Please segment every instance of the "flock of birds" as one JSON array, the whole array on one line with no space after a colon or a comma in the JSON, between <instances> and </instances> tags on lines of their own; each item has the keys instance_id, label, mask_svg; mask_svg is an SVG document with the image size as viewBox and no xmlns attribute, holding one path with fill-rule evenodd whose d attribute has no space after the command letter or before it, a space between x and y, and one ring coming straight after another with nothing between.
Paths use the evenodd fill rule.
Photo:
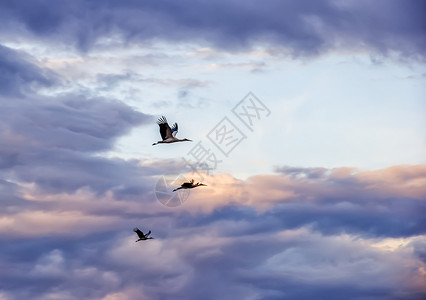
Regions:
<instances>
[{"instance_id":1,"label":"flock of birds","mask_svg":"<svg viewBox=\"0 0 426 300\"><path fill-rule=\"evenodd\" d=\"M193 141L185 138L183 139L179 139L175 137L178 131L178 124L175 122L171 128L168 123L166 118L163 115L157 122L160 128L160 133L162 140L152 144L153 146L158 144L167 143L171 143L187 141ZM195 185L192 178L190 182L185 182L179 187L173 190L173 192L182 189L188 189L195 188L199 186L205 186L207 185L197 182ZM139 228L135 227L134 232L138 235L139 239L135 242L151 239L154 237L149 237L152 231L148 231L145 235Z\"/></svg>"}]
</instances>

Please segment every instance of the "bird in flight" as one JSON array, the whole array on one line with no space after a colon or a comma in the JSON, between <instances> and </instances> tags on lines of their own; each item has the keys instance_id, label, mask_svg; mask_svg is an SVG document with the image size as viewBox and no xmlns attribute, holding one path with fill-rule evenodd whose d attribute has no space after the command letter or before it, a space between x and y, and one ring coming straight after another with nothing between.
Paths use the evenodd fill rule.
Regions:
<instances>
[{"instance_id":1,"label":"bird in flight","mask_svg":"<svg viewBox=\"0 0 426 300\"><path fill-rule=\"evenodd\" d=\"M194 184L194 180L192 179L190 182L186 182L182 184L179 188L174 189L173 192L178 190L181 189L189 189L194 188L200 186L206 186L205 184L199 183Z\"/></svg>"},{"instance_id":2,"label":"bird in flight","mask_svg":"<svg viewBox=\"0 0 426 300\"><path fill-rule=\"evenodd\" d=\"M149 232L145 234L136 227L136 228L133 229L134 233L135 231L139 238L139 239L134 242L137 242L142 240L153 239L153 237L148 237L151 233L151 231L147 231Z\"/></svg>"},{"instance_id":3,"label":"bird in flight","mask_svg":"<svg viewBox=\"0 0 426 300\"><path fill-rule=\"evenodd\" d=\"M176 138L176 135L178 131L178 124L176 123L173 124L172 129L168 124L166 119L163 115L162 117L158 119L157 124L158 124L160 128L160 132L162 139L162 140L152 144L152 145L156 145L162 143L170 143L187 141L191 141L193 140L185 139L180 139Z\"/></svg>"}]
</instances>

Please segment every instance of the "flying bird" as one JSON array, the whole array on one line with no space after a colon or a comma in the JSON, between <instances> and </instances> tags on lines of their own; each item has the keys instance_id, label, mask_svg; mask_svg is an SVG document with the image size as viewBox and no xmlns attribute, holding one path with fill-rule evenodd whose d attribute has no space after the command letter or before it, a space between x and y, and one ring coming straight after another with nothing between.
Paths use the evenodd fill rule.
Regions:
<instances>
[{"instance_id":1,"label":"flying bird","mask_svg":"<svg viewBox=\"0 0 426 300\"><path fill-rule=\"evenodd\" d=\"M176 138L176 135L178 131L178 123L174 123L171 129L166 119L163 115L162 117L158 119L157 124L158 124L160 128L160 132L162 139L162 140L152 144L152 145L156 145L162 143L170 143L187 141L191 141L193 140L185 139L180 139Z\"/></svg>"},{"instance_id":2,"label":"flying bird","mask_svg":"<svg viewBox=\"0 0 426 300\"><path fill-rule=\"evenodd\" d=\"M137 242L142 240L153 239L153 237L148 237L151 233L151 231L147 231L149 232L145 234L136 227L136 228L133 229L134 233L135 231L139 238L139 239L134 242Z\"/></svg>"},{"instance_id":3,"label":"flying bird","mask_svg":"<svg viewBox=\"0 0 426 300\"><path fill-rule=\"evenodd\" d=\"M193 179L189 182L186 182L182 184L179 188L174 189L173 192L178 190L181 189L187 189L194 188L200 186L206 186L205 184L199 183L194 184L194 180Z\"/></svg>"}]
</instances>

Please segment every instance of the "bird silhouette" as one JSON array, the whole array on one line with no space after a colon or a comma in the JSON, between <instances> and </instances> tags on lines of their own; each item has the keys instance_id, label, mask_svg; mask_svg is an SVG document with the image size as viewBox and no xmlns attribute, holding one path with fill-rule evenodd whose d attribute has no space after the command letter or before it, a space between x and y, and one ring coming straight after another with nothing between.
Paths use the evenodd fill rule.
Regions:
<instances>
[{"instance_id":1,"label":"bird silhouette","mask_svg":"<svg viewBox=\"0 0 426 300\"><path fill-rule=\"evenodd\" d=\"M139 239L134 242L137 242L142 240L153 239L153 237L148 237L151 233L150 229L148 232L149 233L144 234L143 232L139 230L140 229L136 227L132 230L138 235Z\"/></svg>"},{"instance_id":2,"label":"bird silhouette","mask_svg":"<svg viewBox=\"0 0 426 300\"><path fill-rule=\"evenodd\" d=\"M162 143L170 143L188 141L193 141L185 138L184 139L180 139L176 138L176 135L178 131L178 124L176 123L173 124L172 129L168 124L166 119L163 115L157 122L160 128L160 132L162 139L162 140L152 144L152 145L156 145Z\"/></svg>"},{"instance_id":3,"label":"bird silhouette","mask_svg":"<svg viewBox=\"0 0 426 300\"><path fill-rule=\"evenodd\" d=\"M194 180L193 179L189 182L186 182L182 184L179 188L174 189L173 192L178 190L181 189L189 189L194 188L200 186L206 186L205 184L199 183L194 184Z\"/></svg>"}]
</instances>

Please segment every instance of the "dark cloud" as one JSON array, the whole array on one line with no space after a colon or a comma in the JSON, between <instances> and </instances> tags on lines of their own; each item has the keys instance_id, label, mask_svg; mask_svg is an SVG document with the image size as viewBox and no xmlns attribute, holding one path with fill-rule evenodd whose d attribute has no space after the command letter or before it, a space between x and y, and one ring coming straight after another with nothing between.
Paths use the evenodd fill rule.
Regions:
<instances>
[{"instance_id":1,"label":"dark cloud","mask_svg":"<svg viewBox=\"0 0 426 300\"><path fill-rule=\"evenodd\" d=\"M260 3L253 1L181 1L177 2L169 0L153 1L105 1L97 2L80 0L64 4L53 1L2 1L0 11L4 26L1 30L4 35L14 32L19 35L28 32L36 37L72 44L83 50L90 49L99 38L117 34L127 41L142 41L157 38L172 41L195 41L227 49L245 49L260 44L282 47L294 55L312 55L336 49L365 49L384 54L394 51L404 56L423 57L426 44L424 33L426 25L422 12L426 9L424 1L419 0L407 1L353 1L342 3L335 1L283 1L273 0Z\"/></svg>"},{"instance_id":2,"label":"dark cloud","mask_svg":"<svg viewBox=\"0 0 426 300\"><path fill-rule=\"evenodd\" d=\"M303 230L299 232L287 231L234 236L230 238L222 237L216 230L235 222L231 216L225 221L211 226L186 228L170 227L165 230L154 230L156 239L145 243L134 243L135 237L131 229L124 226L115 229L91 234L78 238L62 237L20 241L6 240L7 244L1 250L2 257L0 277L8 293L18 298L42 299L54 291L63 296L59 299L86 299L101 298L120 292L123 299L201 299L226 299L247 298L257 295L264 299L288 299L322 297L333 299L344 297L349 299L370 298L386 299L398 297L412 299L426 295L419 287L413 288L410 283L416 273L411 264L412 257L404 254L410 248L403 248L395 253L379 251L372 247L366 247L362 241L342 239L338 236L326 237ZM252 222L262 222L263 216L253 217Z\"/></svg>"},{"instance_id":3,"label":"dark cloud","mask_svg":"<svg viewBox=\"0 0 426 300\"><path fill-rule=\"evenodd\" d=\"M0 211L0 216L5 215L12 214L20 211L24 209L28 209L35 206L31 203L23 199L20 194L20 189L19 185L2 179L0 177L0 204L1 202Z\"/></svg>"},{"instance_id":4,"label":"dark cloud","mask_svg":"<svg viewBox=\"0 0 426 300\"><path fill-rule=\"evenodd\" d=\"M305 168L289 167L279 168L285 175L260 175L249 178L246 182L238 182L239 188L230 188L237 186L236 182L222 189L232 189L226 196L230 201L215 206L216 208L196 217L179 219L178 226L206 226L231 219L242 226L231 226L223 229L222 235L228 236L274 232L277 228L293 230L303 228L309 228L324 235L335 235L348 234L368 238L407 238L426 234L426 225L424 217L426 210L426 190L418 184L426 179L425 166L397 166L380 170L368 171L346 168L329 169L323 168ZM221 200L215 197L203 201L205 207ZM221 178L215 177L208 180L210 182L218 182ZM262 222L254 222L260 213ZM259 213L256 207L264 212ZM219 189L219 185L211 189Z\"/></svg>"},{"instance_id":5,"label":"dark cloud","mask_svg":"<svg viewBox=\"0 0 426 300\"><path fill-rule=\"evenodd\" d=\"M11 140L14 145L23 147L20 151L25 151L26 146L41 149L50 149L59 148L72 150L93 152L110 149L116 138L126 133L135 126L145 124L151 121L151 117L136 111L123 103L104 99L87 99L81 95L69 95L61 97L52 98L42 97L35 97L10 101L4 100L0 114L3 131L3 140L6 144ZM15 140L16 135L22 139Z\"/></svg>"},{"instance_id":6,"label":"dark cloud","mask_svg":"<svg viewBox=\"0 0 426 300\"><path fill-rule=\"evenodd\" d=\"M54 97L42 96L38 94L34 81L42 86L46 84L55 84L44 74L50 74L49 70L38 67L24 55L2 46L0 58L0 73L4 79L0 107L0 170L4 170L4 175L21 181L34 183L43 188L52 192L72 192L83 187L88 187L98 192L102 193L115 187L119 193L140 186L141 177L146 173L155 173L154 169L138 167L138 162L103 158L93 154L113 149L116 139L128 133L132 128L150 123L153 117L137 111L123 103L112 99L98 98L89 99L80 94L66 94ZM127 184L122 183L125 179Z\"/></svg>"},{"instance_id":7,"label":"dark cloud","mask_svg":"<svg viewBox=\"0 0 426 300\"><path fill-rule=\"evenodd\" d=\"M245 274L242 276L248 286L254 284L267 295L264 299L311 299L319 296L329 299L358 299L362 298L373 299L387 299L397 297L388 287L382 286L370 286L366 287L357 285L353 283L328 283L328 284L313 282L308 282L302 284L290 276L281 276L265 274L261 276L254 276L249 274Z\"/></svg>"},{"instance_id":8,"label":"dark cloud","mask_svg":"<svg viewBox=\"0 0 426 300\"><path fill-rule=\"evenodd\" d=\"M22 164L14 168L12 174L18 179L27 182L31 182L52 193L58 193L62 192L71 193L77 190L85 187L89 188L98 193L103 193L115 188L115 192L120 193L134 189L143 185L143 176L157 173L154 169L138 167L138 161L128 161L117 159L109 159L98 157L94 157L73 152L57 150L55 151L44 151L36 155L22 155Z\"/></svg>"},{"instance_id":9,"label":"dark cloud","mask_svg":"<svg viewBox=\"0 0 426 300\"><path fill-rule=\"evenodd\" d=\"M414 253L424 262L422 263L426 263L426 240L420 239L418 239L410 243L414 250Z\"/></svg>"},{"instance_id":10,"label":"dark cloud","mask_svg":"<svg viewBox=\"0 0 426 300\"><path fill-rule=\"evenodd\" d=\"M149 203L151 199L147 197L153 186L151 175L161 172L153 167L141 167L139 161L101 157L97 153L113 149L116 139L126 134L133 128L152 122L152 117L137 111L122 102L103 98L90 98L77 94L65 94L49 97L40 94L38 88L61 84L56 75L50 78L50 70L41 68L27 55L2 47L0 59L0 73L3 79L0 97L0 205L0 299L85 299L102 298L107 290L101 289L105 284L115 289L120 282L119 275L97 264L99 249L108 249L108 245L117 235L117 231L128 230L140 222L140 217L149 218L149 212L136 213L116 203L119 211L127 216L130 222L122 222L112 230L112 224L117 224L116 210L111 217L115 202L128 201L126 207L137 201ZM101 202L106 198L110 199L107 207L102 208L102 204L95 204L99 209L91 214L91 200ZM88 278L98 276L98 280L92 280L85 288L81 288L88 282ZM73 237L71 232L80 233ZM84 193L79 200L78 193ZM66 197L61 204L60 197Z\"/></svg>"},{"instance_id":11,"label":"dark cloud","mask_svg":"<svg viewBox=\"0 0 426 300\"><path fill-rule=\"evenodd\" d=\"M329 299L357 299L422 298L426 294L419 285L412 285L423 276L413 265L421 266L424 256L424 234L394 251L383 251L371 246L368 240L381 241L380 237L410 237L414 233L399 235L424 215L422 206L410 199L396 199L376 198L377 193L371 193L373 199L355 199L352 195L328 202L320 193L316 199L310 197L311 179L328 187L327 177L306 179L293 178L295 186L300 183L306 187L306 199L301 194L291 201L282 200L263 212L254 207L228 204L209 213L196 213L186 209L193 201L207 201L203 195L193 196L182 207L155 211L143 201L140 212L146 211L151 214L130 214L124 209L113 209L112 202L104 202L104 209L86 210L87 200L77 203L73 207L59 204L54 206L63 210L80 208L82 212L91 213L93 218L109 209L108 216L120 218L120 222L97 229L74 229L83 232L77 236L67 233L37 237L17 238L0 236L0 243L6 245L0 249L0 280L7 288L4 292L17 298L45 299L54 294L60 299L89 299L115 296L124 299L242 299L257 296L263 299L291 299L323 297ZM132 231L132 226L140 226L145 230L152 229L155 239L144 243L135 243L136 237ZM16 187L4 182L8 193L16 192ZM140 192L144 198L150 193L146 190ZM420 179L411 173L410 177L415 181ZM284 181L283 175L273 175ZM50 206L40 206L47 210Z\"/></svg>"},{"instance_id":12,"label":"dark cloud","mask_svg":"<svg viewBox=\"0 0 426 300\"><path fill-rule=\"evenodd\" d=\"M289 167L277 168L280 174L256 176L234 184L236 180L227 175L222 186L214 177L203 191L194 192L182 207L171 209L156 202L153 191L155 176L169 168L178 174L183 163L175 159L148 163L144 161L102 157L97 153L113 149L115 140L134 128L152 121L151 117L113 99L89 98L83 95L70 94L48 97L37 93L37 87L59 84L56 78L23 54L3 47L2 74L12 88L3 87L0 108L0 298L14 299L219 299L241 299L253 297L269 299L322 298L333 299L424 298L425 222L425 191L419 183L425 182L426 170L424 166L402 166L366 172L345 168L334 169ZM71 16L54 16L63 10L60 5L53 5L44 20L33 29L38 34L48 38L65 25L61 19L71 17L79 3L67 5ZM409 243L390 251L377 248L376 243L393 238L409 239ZM153 232L155 239L142 243L135 243L134 225ZM22 19L36 22L41 13L30 3ZM128 79L128 74L123 77L101 76L99 80L109 84ZM165 10L160 2L146 5ZM20 6L18 2L5 4L11 8ZM197 204L211 209L197 211ZM13 13L4 23L12 22ZM109 2L117 6L128 5Z\"/></svg>"},{"instance_id":13,"label":"dark cloud","mask_svg":"<svg viewBox=\"0 0 426 300\"><path fill-rule=\"evenodd\" d=\"M121 102L103 98L88 98L83 95L68 94L52 97L37 94L38 85L33 85L33 79L44 83L42 74L48 73L22 54L6 48L8 55L6 59L16 72L0 72L13 87L0 95L0 299L100 299L123 284L120 272L125 273L125 269L109 264L103 265L101 258L106 258L105 253L116 238L130 231L133 227L146 225L153 212L145 207L156 200L149 197L154 185L152 175L162 173L161 166L140 166L140 161L97 156L98 152L112 150L116 139L126 134L133 128L152 122L152 117L137 111ZM118 222L117 214L125 217ZM3 63L0 68L8 71ZM130 273L122 278L131 278ZM49 80L49 84L57 83Z\"/></svg>"},{"instance_id":14,"label":"dark cloud","mask_svg":"<svg viewBox=\"0 0 426 300\"><path fill-rule=\"evenodd\" d=\"M59 79L54 73L49 70L38 67L30 56L23 53L17 52L1 45L0 46L0 95L16 96L24 93L33 92L40 87L49 87L56 83Z\"/></svg>"},{"instance_id":15,"label":"dark cloud","mask_svg":"<svg viewBox=\"0 0 426 300\"><path fill-rule=\"evenodd\" d=\"M222 234L228 236L247 234L253 234L273 232L278 228L290 230L308 227L325 235L333 235L348 234L357 235L368 238L381 238L390 237L394 238L418 236L426 234L426 222L423 216L426 211L426 205L423 200L418 200L402 198L398 199L375 199L368 202L358 198L343 197L331 204L324 204L321 200L306 202L282 204L275 206L273 210L261 214L262 222L254 222L258 213L250 209L242 209L238 207L226 207L215 211L207 216L201 215L197 218L190 218L181 220L180 226L193 222L192 226L199 225L206 225L227 220L232 217L234 221L246 225L239 227L224 228Z\"/></svg>"},{"instance_id":16,"label":"dark cloud","mask_svg":"<svg viewBox=\"0 0 426 300\"><path fill-rule=\"evenodd\" d=\"M295 196L282 203L271 213L280 220L286 228L295 228L308 225L324 234L339 234L344 233L357 234L367 237L407 237L426 234L426 222L422 216L426 212L425 191L415 183L426 179L425 166L396 166L387 169L363 172L356 169L344 168L337 169L284 167L276 169L286 176L282 181L284 190L291 190Z\"/></svg>"},{"instance_id":17,"label":"dark cloud","mask_svg":"<svg viewBox=\"0 0 426 300\"><path fill-rule=\"evenodd\" d=\"M124 179L135 184L148 169L140 168L137 161L125 161L118 159L110 159L94 156L93 153L112 149L116 139L125 134L134 127L148 123L152 118L136 111L122 103L103 99L89 99L76 95L70 95L53 99L42 97L36 97L29 99L20 99L13 101L3 101L2 108L0 112L0 134L1 144L0 149L1 165L4 170L9 170L15 178L29 182L33 182L46 189L65 192L70 192L86 186L90 187L97 191L103 192L115 186L121 186Z\"/></svg>"},{"instance_id":18,"label":"dark cloud","mask_svg":"<svg viewBox=\"0 0 426 300\"><path fill-rule=\"evenodd\" d=\"M287 205L282 208L280 212L274 213L275 217L281 220L281 224L286 228L298 228L304 226L310 226L326 235L332 235L346 233L364 236L365 237L407 237L421 235L426 233L426 222L422 216L426 209L424 201L405 199L382 200L387 203L365 204L359 204L360 199L342 199L342 201L330 206L316 205L304 204L306 205Z\"/></svg>"}]
</instances>

